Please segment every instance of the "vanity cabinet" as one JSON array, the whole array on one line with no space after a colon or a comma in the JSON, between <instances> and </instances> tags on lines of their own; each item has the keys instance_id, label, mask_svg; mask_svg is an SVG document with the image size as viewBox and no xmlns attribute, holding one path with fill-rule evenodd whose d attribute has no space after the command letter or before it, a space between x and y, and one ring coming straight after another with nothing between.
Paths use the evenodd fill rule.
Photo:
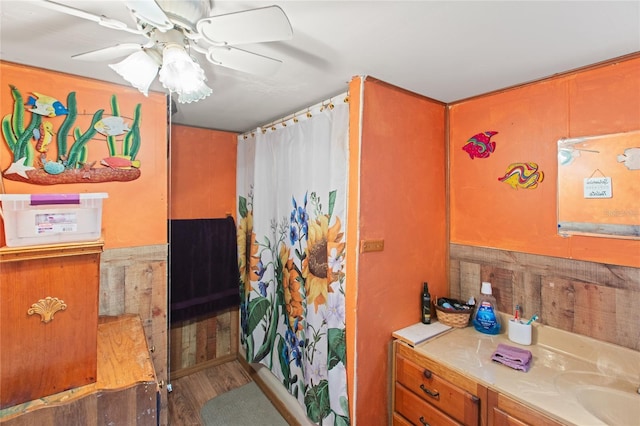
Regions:
<instances>
[{"instance_id":1,"label":"vanity cabinet","mask_svg":"<svg viewBox=\"0 0 640 426\"><path fill-rule=\"evenodd\" d=\"M394 341L394 348L393 423L393 425L463 425L474 426L483 424L481 416L482 411L481 407L483 398L486 393L486 389L470 379L444 367L440 363L414 351L412 347L400 341Z\"/></svg>"},{"instance_id":2,"label":"vanity cabinet","mask_svg":"<svg viewBox=\"0 0 640 426\"><path fill-rule=\"evenodd\" d=\"M503 394L499 393L489 388L488 393L488 426L562 426L563 424L531 408L526 406Z\"/></svg>"}]
</instances>

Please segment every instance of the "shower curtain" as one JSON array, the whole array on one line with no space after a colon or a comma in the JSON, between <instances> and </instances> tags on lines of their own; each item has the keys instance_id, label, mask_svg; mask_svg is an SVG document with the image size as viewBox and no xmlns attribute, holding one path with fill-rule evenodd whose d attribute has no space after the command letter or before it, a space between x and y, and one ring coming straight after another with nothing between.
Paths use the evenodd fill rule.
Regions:
<instances>
[{"instance_id":1,"label":"shower curtain","mask_svg":"<svg viewBox=\"0 0 640 426\"><path fill-rule=\"evenodd\" d=\"M346 195L348 171L348 103L323 104L291 119L240 137L238 143L237 191L238 197L238 244L241 281L241 340L248 362L258 362L269 368L306 410L308 417L316 423L326 425L349 425L346 375L345 314L345 243Z\"/></svg>"}]
</instances>

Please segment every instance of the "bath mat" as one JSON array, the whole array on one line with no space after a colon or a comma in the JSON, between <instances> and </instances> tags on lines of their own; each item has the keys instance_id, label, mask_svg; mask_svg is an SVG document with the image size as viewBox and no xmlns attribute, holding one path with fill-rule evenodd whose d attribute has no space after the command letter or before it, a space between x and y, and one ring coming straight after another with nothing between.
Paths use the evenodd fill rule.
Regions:
<instances>
[{"instance_id":1,"label":"bath mat","mask_svg":"<svg viewBox=\"0 0 640 426\"><path fill-rule=\"evenodd\" d=\"M288 424L273 405L256 384L254 381L240 387L224 393L206 402L201 411L201 417L205 426L243 426L252 425L287 426Z\"/></svg>"}]
</instances>

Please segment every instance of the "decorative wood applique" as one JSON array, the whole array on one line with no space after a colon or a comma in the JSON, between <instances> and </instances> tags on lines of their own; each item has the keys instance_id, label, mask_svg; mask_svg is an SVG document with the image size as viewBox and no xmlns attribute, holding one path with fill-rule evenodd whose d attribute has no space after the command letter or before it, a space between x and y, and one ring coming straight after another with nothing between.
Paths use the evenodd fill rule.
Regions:
<instances>
[{"instance_id":1,"label":"decorative wood applique","mask_svg":"<svg viewBox=\"0 0 640 426\"><path fill-rule=\"evenodd\" d=\"M32 315L37 314L41 316L41 322L47 323L53 320L55 313L62 310L66 310L67 306L63 300L53 297L46 297L45 299L41 299L37 302L31 305L27 312L28 315Z\"/></svg>"},{"instance_id":2,"label":"decorative wood applique","mask_svg":"<svg viewBox=\"0 0 640 426\"><path fill-rule=\"evenodd\" d=\"M23 96L15 86L11 85L11 93L14 100L13 112L4 116L2 120L2 135L13 157L10 165L2 174L6 179L41 185L119 181L131 181L140 177L140 162L137 158L141 143L140 127L141 104L136 105L132 119L120 115L116 94L111 96L111 115L105 116L103 108L94 112L90 120L78 111L75 92L69 92L65 105L60 101L44 94L33 92L24 103ZM30 114L30 121L25 126L26 116Z\"/></svg>"}]
</instances>

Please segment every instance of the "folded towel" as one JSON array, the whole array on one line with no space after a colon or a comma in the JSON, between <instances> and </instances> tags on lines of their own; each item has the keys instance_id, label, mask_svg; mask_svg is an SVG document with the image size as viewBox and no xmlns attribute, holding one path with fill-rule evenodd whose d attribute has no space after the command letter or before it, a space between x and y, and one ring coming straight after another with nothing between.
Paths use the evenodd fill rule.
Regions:
<instances>
[{"instance_id":1,"label":"folded towel","mask_svg":"<svg viewBox=\"0 0 640 426\"><path fill-rule=\"evenodd\" d=\"M499 344L496 350L492 355L492 360L514 369L526 372L529 370L532 358L531 351L503 344Z\"/></svg>"}]
</instances>

